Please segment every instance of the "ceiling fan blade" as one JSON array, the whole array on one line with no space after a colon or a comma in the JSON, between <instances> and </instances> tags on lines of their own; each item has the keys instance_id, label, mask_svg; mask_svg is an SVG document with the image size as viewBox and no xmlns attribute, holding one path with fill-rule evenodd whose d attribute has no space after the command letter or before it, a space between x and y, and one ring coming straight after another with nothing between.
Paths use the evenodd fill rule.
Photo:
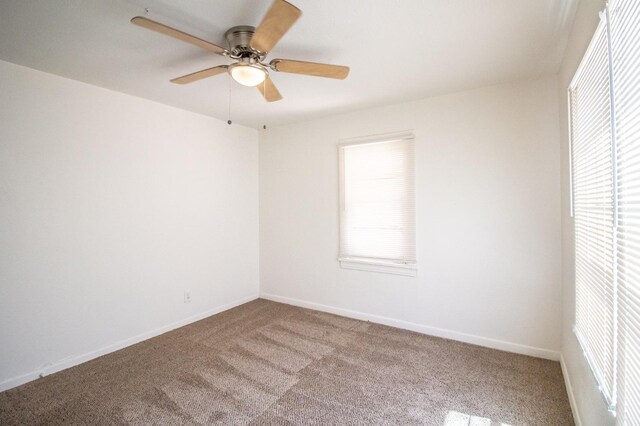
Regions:
<instances>
[{"instance_id":1,"label":"ceiling fan blade","mask_svg":"<svg viewBox=\"0 0 640 426\"><path fill-rule=\"evenodd\" d=\"M263 83L256 86L264 97L268 102L272 102L277 101L282 99L282 97L278 90L275 86L272 80L268 76Z\"/></svg>"},{"instance_id":2,"label":"ceiling fan blade","mask_svg":"<svg viewBox=\"0 0 640 426\"><path fill-rule=\"evenodd\" d=\"M253 48L264 53L269 52L281 38L292 26L302 13L299 9L286 1L282 0L275 0L271 7L254 33L250 43Z\"/></svg>"},{"instance_id":3,"label":"ceiling fan blade","mask_svg":"<svg viewBox=\"0 0 640 426\"><path fill-rule=\"evenodd\" d=\"M350 70L349 67L343 66L310 62L282 59L275 59L270 62L270 66L277 71L282 72L299 74L338 79L345 79L348 75Z\"/></svg>"},{"instance_id":4,"label":"ceiling fan blade","mask_svg":"<svg viewBox=\"0 0 640 426\"><path fill-rule=\"evenodd\" d=\"M228 53L226 49L186 33L140 16L137 16L131 19L132 23L151 30L170 36L213 52L221 55L225 55Z\"/></svg>"},{"instance_id":5,"label":"ceiling fan blade","mask_svg":"<svg viewBox=\"0 0 640 426\"><path fill-rule=\"evenodd\" d=\"M227 65L222 65L199 71L172 79L170 82L180 84L185 84L223 73L227 71L228 67Z\"/></svg>"}]
</instances>

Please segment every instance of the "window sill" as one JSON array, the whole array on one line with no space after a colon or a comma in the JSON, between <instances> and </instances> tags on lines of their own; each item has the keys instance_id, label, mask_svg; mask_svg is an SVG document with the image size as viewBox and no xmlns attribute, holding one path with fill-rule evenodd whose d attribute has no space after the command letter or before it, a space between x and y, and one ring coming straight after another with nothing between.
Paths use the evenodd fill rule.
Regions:
<instances>
[{"instance_id":1,"label":"window sill","mask_svg":"<svg viewBox=\"0 0 640 426\"><path fill-rule=\"evenodd\" d=\"M338 258L341 268L375 272L393 274L413 277L417 276L417 266L414 264L400 264L391 262L368 260L349 258Z\"/></svg>"}]
</instances>

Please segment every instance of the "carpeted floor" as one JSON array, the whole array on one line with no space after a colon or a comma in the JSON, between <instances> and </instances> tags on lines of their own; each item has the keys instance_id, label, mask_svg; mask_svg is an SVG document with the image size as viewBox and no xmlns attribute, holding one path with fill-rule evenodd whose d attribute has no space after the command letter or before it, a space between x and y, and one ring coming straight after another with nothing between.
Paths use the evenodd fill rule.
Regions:
<instances>
[{"instance_id":1,"label":"carpeted floor","mask_svg":"<svg viewBox=\"0 0 640 426\"><path fill-rule=\"evenodd\" d=\"M338 424L361 425L385 424L402 425L480 426L497 425L572 425L573 421L559 363L479 347L263 300L257 300L231 310L0 394L0 424L120 424L331 425Z\"/></svg>"}]
</instances>

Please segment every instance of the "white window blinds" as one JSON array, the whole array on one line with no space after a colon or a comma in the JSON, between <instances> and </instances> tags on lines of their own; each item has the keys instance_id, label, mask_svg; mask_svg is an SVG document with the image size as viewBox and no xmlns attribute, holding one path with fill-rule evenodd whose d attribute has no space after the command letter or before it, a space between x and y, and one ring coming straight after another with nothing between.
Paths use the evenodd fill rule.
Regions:
<instances>
[{"instance_id":1,"label":"white window blinds","mask_svg":"<svg viewBox=\"0 0 640 426\"><path fill-rule=\"evenodd\" d=\"M612 65L616 158L617 202L617 232L616 236L617 268L617 285L619 298L618 331L618 394L617 413L621 424L630 425L640 425L640 0L619 0L610 2L609 10Z\"/></svg>"},{"instance_id":2,"label":"white window blinds","mask_svg":"<svg viewBox=\"0 0 640 426\"><path fill-rule=\"evenodd\" d=\"M601 23L570 87L574 225L575 229L576 306L575 330L587 357L609 403L613 404L614 386L614 329L613 312L614 308L613 233L613 182L612 145L610 119L610 92L606 25Z\"/></svg>"},{"instance_id":3,"label":"white window blinds","mask_svg":"<svg viewBox=\"0 0 640 426\"><path fill-rule=\"evenodd\" d=\"M617 415L617 423L623 425L640 425L640 3L636 0L612 0L607 5L602 21L570 87L572 180L576 249L576 333L606 398Z\"/></svg>"},{"instance_id":4,"label":"white window blinds","mask_svg":"<svg viewBox=\"0 0 640 426\"><path fill-rule=\"evenodd\" d=\"M387 262L401 264L415 264L414 163L413 135L408 133L359 143L344 144L339 146L340 178L340 260L357 260Z\"/></svg>"}]
</instances>

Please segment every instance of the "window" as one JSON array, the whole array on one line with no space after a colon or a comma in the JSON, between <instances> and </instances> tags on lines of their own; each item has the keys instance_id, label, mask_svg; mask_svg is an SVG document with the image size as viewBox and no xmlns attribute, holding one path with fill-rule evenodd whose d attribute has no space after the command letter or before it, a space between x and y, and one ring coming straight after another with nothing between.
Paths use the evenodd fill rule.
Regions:
<instances>
[{"instance_id":1,"label":"window","mask_svg":"<svg viewBox=\"0 0 640 426\"><path fill-rule=\"evenodd\" d=\"M575 235L576 299L576 333L583 347L588 348L586 355L608 401L612 404L613 394L614 369L613 307L614 281L613 272L613 176L611 126L610 120L609 75L606 27L601 25L592 42L590 53L576 75L570 91L572 134L574 231Z\"/></svg>"},{"instance_id":2,"label":"window","mask_svg":"<svg viewBox=\"0 0 640 426\"><path fill-rule=\"evenodd\" d=\"M569 89L570 108L572 204L575 232L576 274L576 313L575 332L611 410L616 412L618 424L640 424L640 295L640 72L640 3L636 0L611 0L601 16L601 22Z\"/></svg>"},{"instance_id":3,"label":"window","mask_svg":"<svg viewBox=\"0 0 640 426\"><path fill-rule=\"evenodd\" d=\"M618 414L625 424L640 424L640 329L640 222L640 3L636 0L622 0L611 2L610 23L614 110L615 114L616 202L616 253L618 316L617 330L618 346L617 384Z\"/></svg>"},{"instance_id":4,"label":"window","mask_svg":"<svg viewBox=\"0 0 640 426\"><path fill-rule=\"evenodd\" d=\"M339 146L340 180L340 237L339 260L343 267L409 275L416 275L415 234L414 155L413 135L408 132L398 134L344 141Z\"/></svg>"}]
</instances>

